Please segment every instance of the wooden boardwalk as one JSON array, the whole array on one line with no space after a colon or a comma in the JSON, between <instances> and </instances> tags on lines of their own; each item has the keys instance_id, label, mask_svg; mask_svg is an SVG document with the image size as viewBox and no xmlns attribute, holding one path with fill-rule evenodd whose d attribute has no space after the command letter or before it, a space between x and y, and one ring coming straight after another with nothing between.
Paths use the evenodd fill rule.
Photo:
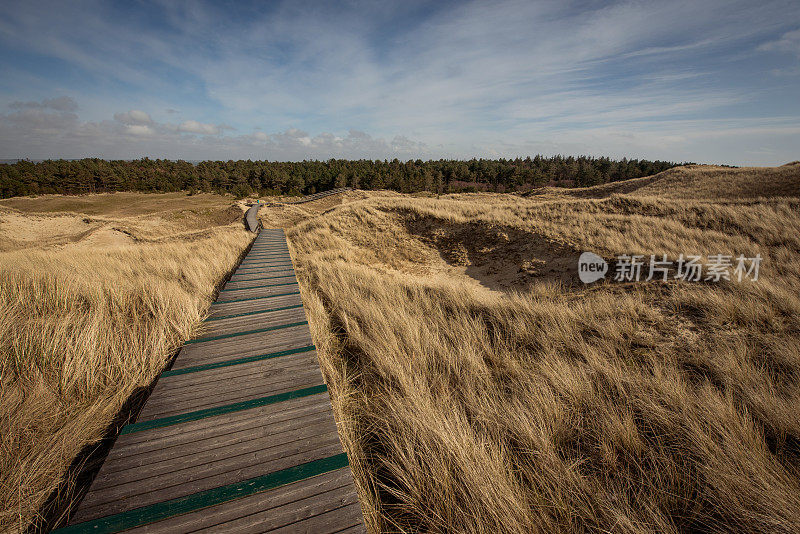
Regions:
<instances>
[{"instance_id":1,"label":"wooden boardwalk","mask_svg":"<svg viewBox=\"0 0 800 534\"><path fill-rule=\"evenodd\" d=\"M347 459L342 449L327 390L320 371L283 230L261 230L250 251L212 304L204 333L181 348L171 369L162 374L134 424L125 426L68 526L58 532L311 532L315 533L364 532L363 518Z\"/></svg>"}]
</instances>

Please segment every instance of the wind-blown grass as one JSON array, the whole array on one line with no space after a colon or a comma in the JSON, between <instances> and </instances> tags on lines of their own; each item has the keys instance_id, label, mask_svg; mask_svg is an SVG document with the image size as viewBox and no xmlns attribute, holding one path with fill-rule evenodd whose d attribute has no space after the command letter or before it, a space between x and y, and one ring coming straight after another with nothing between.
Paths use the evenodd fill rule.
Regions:
<instances>
[{"instance_id":1,"label":"wind-blown grass","mask_svg":"<svg viewBox=\"0 0 800 534\"><path fill-rule=\"evenodd\" d=\"M230 271L253 236L239 227L228 226L208 229L200 236L161 243L142 242L121 246L68 246L58 249L30 249L0 253L0 379L2 386L0 402L0 531L24 530L39 521L38 514L49 494L60 487L68 497L70 487L63 484L68 467L84 446L98 440L133 391L152 382L176 348L193 334L225 274Z\"/></svg>"},{"instance_id":2,"label":"wind-blown grass","mask_svg":"<svg viewBox=\"0 0 800 534\"><path fill-rule=\"evenodd\" d=\"M583 199L552 191L526 199L497 195L463 195L431 198L383 197L343 204L291 227L288 232L307 311L372 531L497 532L676 532L687 531L800 532L800 293L800 200L769 198L769 183L735 201L668 199L632 194ZM559 265L557 255L591 249L609 258L622 253L762 254L765 259L758 282L602 284L586 288L547 279L547 266ZM542 266L516 278L498 275L504 262L522 272L524 265ZM753 169L738 178L757 182L761 175ZM716 190L707 180L701 190Z\"/></svg>"}]
</instances>

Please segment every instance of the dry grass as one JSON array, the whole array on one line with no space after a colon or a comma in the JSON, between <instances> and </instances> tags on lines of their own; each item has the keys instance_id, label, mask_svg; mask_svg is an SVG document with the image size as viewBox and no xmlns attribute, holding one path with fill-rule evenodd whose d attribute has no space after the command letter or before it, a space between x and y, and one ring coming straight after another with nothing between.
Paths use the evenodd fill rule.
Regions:
<instances>
[{"instance_id":1,"label":"dry grass","mask_svg":"<svg viewBox=\"0 0 800 534\"><path fill-rule=\"evenodd\" d=\"M602 197L612 193L635 194L641 196L657 196L661 198L682 199L696 199L700 198L715 201L731 200L740 201L763 197L800 197L800 183L797 179L800 166L794 162L780 167L768 168L736 168L694 165L673 168L653 176L640 178L588 188L570 190L568 194L573 196Z\"/></svg>"},{"instance_id":2,"label":"dry grass","mask_svg":"<svg viewBox=\"0 0 800 534\"><path fill-rule=\"evenodd\" d=\"M147 213L131 212L124 218L103 207L107 196L97 196L97 205L91 205L92 197L76 199L91 208L86 210L113 218L111 225L131 228L127 245L91 239L99 230L83 231L64 222L83 222L84 215L71 213L46 214L18 211L23 202L3 213L4 221L23 222L1 235L17 249L0 253L0 383L0 531L21 531L39 520L37 514L50 493L60 486L71 462L84 446L99 439L132 391L151 383L173 351L194 333L214 295L216 286L233 266L252 237L238 225L219 226L226 220L230 201L217 196L218 207L192 206L196 226L188 236L184 225L171 223L185 213L185 205L176 202L173 209ZM50 225L62 239L32 240L30 232L46 232ZM20 233L19 228L29 228L28 236ZM76 200L55 199L62 203Z\"/></svg>"},{"instance_id":3,"label":"dry grass","mask_svg":"<svg viewBox=\"0 0 800 534\"><path fill-rule=\"evenodd\" d=\"M798 189L800 169L783 176L777 197L770 195L775 170L750 169L729 174L699 168L686 171L711 198L719 189L750 192L735 198L688 200L685 194L593 194L577 199L570 192L548 191L526 199L484 194L421 199L388 195L347 202L286 222L307 310L372 531L545 532L666 532L695 531L800 532L800 213L800 198L784 194ZM623 253L741 253L766 257L758 283L689 284L681 283L602 284L588 289L574 283L575 256L585 249L610 257ZM688 182L681 175L669 183Z\"/></svg>"},{"instance_id":4,"label":"dry grass","mask_svg":"<svg viewBox=\"0 0 800 534\"><path fill-rule=\"evenodd\" d=\"M644 179L577 191L546 189L528 197L487 194L408 197L392 193L353 192L298 206L270 206L261 212L267 227L286 227L315 341L371 531L496 532L800 532L800 197L800 166L771 169L688 168ZM132 389L153 378L172 349L191 334L218 281L248 241L244 232L223 226L231 200L203 206L165 197L160 207L122 215L110 194L96 208L52 202L54 213L30 215L22 201L0 203L0 243L16 250L1 255L0 336L3 393L1 401L3 530L29 523L82 444L95 440ZM609 258L622 253L761 254L765 259L758 283L660 283L580 285L575 279L575 257L587 249ZM18 216L45 229L56 217L64 230L54 242L44 244L4 233ZM110 231L128 236L128 245L103 245Z\"/></svg>"}]
</instances>

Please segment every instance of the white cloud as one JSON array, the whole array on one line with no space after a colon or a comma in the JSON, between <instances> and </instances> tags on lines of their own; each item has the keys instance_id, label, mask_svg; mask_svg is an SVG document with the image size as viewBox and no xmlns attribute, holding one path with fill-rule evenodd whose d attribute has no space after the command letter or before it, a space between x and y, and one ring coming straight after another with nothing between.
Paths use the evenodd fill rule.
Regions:
<instances>
[{"instance_id":1,"label":"white cloud","mask_svg":"<svg viewBox=\"0 0 800 534\"><path fill-rule=\"evenodd\" d=\"M258 130L246 135L225 135L232 128L225 125L213 125L190 120L178 125L154 121L147 112L137 110L114 114L114 120L81 121L76 114L28 108L4 115L0 114L0 144L4 151L0 158L24 156L36 159L51 157L75 158L79 157L134 158L145 156L190 159L254 159L289 160L341 158L365 158L424 157L429 154L424 144L398 137L390 142L353 129L343 136L325 132L314 136L305 131L293 128L270 134Z\"/></svg>"},{"instance_id":2,"label":"white cloud","mask_svg":"<svg viewBox=\"0 0 800 534\"><path fill-rule=\"evenodd\" d=\"M790 53L795 55L800 59L800 29L799 29L783 34L780 39L762 44L758 49L764 51L774 51Z\"/></svg>"},{"instance_id":3,"label":"white cloud","mask_svg":"<svg viewBox=\"0 0 800 534\"><path fill-rule=\"evenodd\" d=\"M153 121L149 114L140 110L131 110L127 112L114 114L114 119L126 125L145 125L152 124Z\"/></svg>"},{"instance_id":4,"label":"white cloud","mask_svg":"<svg viewBox=\"0 0 800 534\"><path fill-rule=\"evenodd\" d=\"M179 125L178 130L182 132L192 133L204 135L216 135L220 133L221 129L219 125L201 123L194 120L188 120Z\"/></svg>"},{"instance_id":5,"label":"white cloud","mask_svg":"<svg viewBox=\"0 0 800 534\"><path fill-rule=\"evenodd\" d=\"M156 132L149 125L141 124L131 124L126 127L126 131L131 134L137 136L151 136Z\"/></svg>"}]
</instances>

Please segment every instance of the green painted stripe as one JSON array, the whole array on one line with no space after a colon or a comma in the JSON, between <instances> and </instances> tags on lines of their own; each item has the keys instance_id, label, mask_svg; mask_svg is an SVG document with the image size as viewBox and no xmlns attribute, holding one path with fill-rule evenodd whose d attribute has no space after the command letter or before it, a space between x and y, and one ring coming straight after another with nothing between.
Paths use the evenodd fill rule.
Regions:
<instances>
[{"instance_id":1,"label":"green painted stripe","mask_svg":"<svg viewBox=\"0 0 800 534\"><path fill-rule=\"evenodd\" d=\"M195 366L175 370L165 371L160 376L171 376L213 369L263 360L315 350L315 345L310 345L304 347L275 352L223 361L214 363Z\"/></svg>"},{"instance_id":2,"label":"green painted stripe","mask_svg":"<svg viewBox=\"0 0 800 534\"><path fill-rule=\"evenodd\" d=\"M296 292L291 292L279 294L263 296L228 300L222 301L218 301L212 304L212 306L215 304L223 304L239 302L270 298L300 294L300 291L294 291Z\"/></svg>"},{"instance_id":3,"label":"green painted stripe","mask_svg":"<svg viewBox=\"0 0 800 534\"><path fill-rule=\"evenodd\" d=\"M245 258L239 266L243 266L249 264L266 264L287 263L291 263L291 256L288 256L284 259L276 259L272 260L257 258L252 260Z\"/></svg>"},{"instance_id":4,"label":"green painted stripe","mask_svg":"<svg viewBox=\"0 0 800 534\"><path fill-rule=\"evenodd\" d=\"M234 275L239 274L254 274L258 272L262 272L271 274L277 272L283 272L294 271L293 265L287 264L281 264L279 265L273 265L249 267L241 267L237 269L234 273Z\"/></svg>"},{"instance_id":5,"label":"green painted stripe","mask_svg":"<svg viewBox=\"0 0 800 534\"><path fill-rule=\"evenodd\" d=\"M279 263L253 263L241 264L237 270L245 269L262 268L267 268L267 269L279 267L286 267L293 266L293 264L289 262L281 262Z\"/></svg>"},{"instance_id":6,"label":"green painted stripe","mask_svg":"<svg viewBox=\"0 0 800 534\"><path fill-rule=\"evenodd\" d=\"M293 285L297 283L296 281L292 282L280 283L274 284L270 284L251 286L239 288L223 289L219 292L238 291L254 289L258 288L273 287L289 285Z\"/></svg>"},{"instance_id":7,"label":"green painted stripe","mask_svg":"<svg viewBox=\"0 0 800 534\"><path fill-rule=\"evenodd\" d=\"M276 330L298 326L307 324L307 320L306 321L298 322L266 327L265 328L227 334L222 335L205 337L191 340L184 343L185 345L218 340L223 339L257 333L261 333Z\"/></svg>"},{"instance_id":8,"label":"green painted stripe","mask_svg":"<svg viewBox=\"0 0 800 534\"><path fill-rule=\"evenodd\" d=\"M294 305L268 309L246 312L235 314L223 316L206 318L204 322L214 321L218 320L234 318L272 312L281 311L291 309L301 308L304 305L300 304L298 305Z\"/></svg>"},{"instance_id":9,"label":"green painted stripe","mask_svg":"<svg viewBox=\"0 0 800 534\"><path fill-rule=\"evenodd\" d=\"M247 258L255 258L253 257L262 258L271 258L278 257L287 258L291 257L290 253L286 252L288 253L266 254L249 254L248 253Z\"/></svg>"},{"instance_id":10,"label":"green painted stripe","mask_svg":"<svg viewBox=\"0 0 800 534\"><path fill-rule=\"evenodd\" d=\"M281 269L283 270L272 271L268 270L264 271L256 271L244 273L234 274L229 281L243 281L265 279L274 278L278 278L293 277L294 275L293 269ZM291 274L271 276L262 276L258 277L259 274L268 274L279 273L282 272L292 273ZM233 279L237 276L241 277L248 276L256 276L256 278L245 278Z\"/></svg>"},{"instance_id":11,"label":"green painted stripe","mask_svg":"<svg viewBox=\"0 0 800 534\"><path fill-rule=\"evenodd\" d=\"M244 281L252 281L266 279L285 278L294 276L294 274L286 274L288 275L269 276L265 276L253 278L244 279L236 280L231 279L229 282ZM251 273L247 276L257 275L259 273Z\"/></svg>"},{"instance_id":12,"label":"green painted stripe","mask_svg":"<svg viewBox=\"0 0 800 534\"><path fill-rule=\"evenodd\" d=\"M245 266L239 266L235 271L246 270L255 270L274 269L278 268L278 271L285 270L293 270L293 264L285 263L286 264L267 265ZM287 268L280 269L285 266ZM233 273L236 274L236 272Z\"/></svg>"},{"instance_id":13,"label":"green painted stripe","mask_svg":"<svg viewBox=\"0 0 800 534\"><path fill-rule=\"evenodd\" d=\"M255 267L263 267L269 269L276 267L288 267L293 265L291 261L269 261L267 262L251 262L243 263L239 265L239 269L251 269Z\"/></svg>"},{"instance_id":14,"label":"green painted stripe","mask_svg":"<svg viewBox=\"0 0 800 534\"><path fill-rule=\"evenodd\" d=\"M247 266L249 265L269 263L274 264L287 264L292 262L291 257L286 259L280 259L274 260L270 259L269 261L262 261L259 259L250 260L246 260L238 266L241 267Z\"/></svg>"},{"instance_id":15,"label":"green painted stripe","mask_svg":"<svg viewBox=\"0 0 800 534\"><path fill-rule=\"evenodd\" d=\"M166 417L130 424L123 427L120 434L127 434L164 427L197 420L209 417L231 413L272 404L325 392L328 387L324 384L319 385L269 396L217 407L204 409Z\"/></svg>"},{"instance_id":16,"label":"green painted stripe","mask_svg":"<svg viewBox=\"0 0 800 534\"><path fill-rule=\"evenodd\" d=\"M267 327L264 328L221 335L193 339L185 342L184 345L211 341L257 333L260 333L308 324L306 320L301 322L297 322Z\"/></svg>"},{"instance_id":17,"label":"green painted stripe","mask_svg":"<svg viewBox=\"0 0 800 534\"><path fill-rule=\"evenodd\" d=\"M258 477L154 504L137 508L91 521L75 524L52 532L63 534L86 533L110 534L138 527L249 496L250 496L349 466L346 452L321 459L315 460Z\"/></svg>"},{"instance_id":18,"label":"green painted stripe","mask_svg":"<svg viewBox=\"0 0 800 534\"><path fill-rule=\"evenodd\" d=\"M293 264L280 264L278 265L261 266L249 267L241 267L237 269L234 273L235 274L242 270L249 271L254 271L276 272L293 271ZM272 271L269 270L273 269Z\"/></svg>"}]
</instances>

